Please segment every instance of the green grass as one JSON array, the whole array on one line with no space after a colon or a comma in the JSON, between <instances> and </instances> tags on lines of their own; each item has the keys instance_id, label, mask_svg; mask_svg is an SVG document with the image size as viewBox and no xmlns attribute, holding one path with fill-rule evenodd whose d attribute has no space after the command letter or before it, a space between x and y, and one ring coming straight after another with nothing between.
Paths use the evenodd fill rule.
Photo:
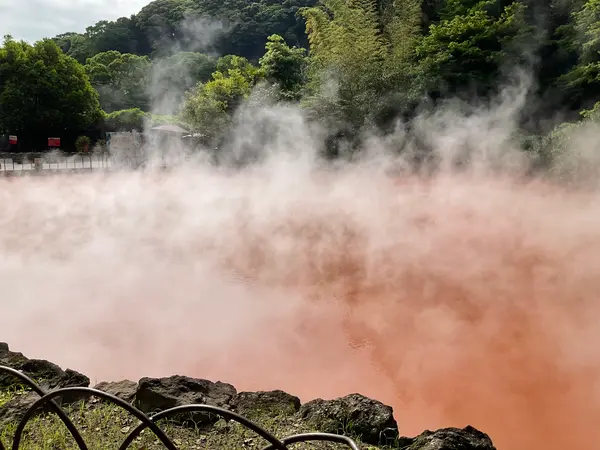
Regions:
<instances>
[{"instance_id":1,"label":"green grass","mask_svg":"<svg viewBox=\"0 0 600 450\"><path fill-rule=\"evenodd\" d=\"M0 408L9 401L13 399L15 396L24 394L28 392L28 389L23 386L19 385L8 389L0 390Z\"/></svg>"},{"instance_id":2,"label":"green grass","mask_svg":"<svg viewBox=\"0 0 600 450\"><path fill-rule=\"evenodd\" d=\"M14 397L14 393L10 391L0 391L0 407L2 406Z\"/></svg>"},{"instance_id":3,"label":"green grass","mask_svg":"<svg viewBox=\"0 0 600 450\"><path fill-rule=\"evenodd\" d=\"M82 435L90 450L117 449L130 431L138 425L138 420L120 408L104 402L82 402L64 408ZM260 449L268 443L243 426L221 419L214 425L207 427L194 426L182 427L171 421L162 421L156 422L175 443L181 449L210 449L214 450L247 449ZM76 449L77 445L62 422L53 413L33 418L27 425L20 448L26 450L43 450ZM276 412L258 410L246 415L277 437L306 432L320 431L306 425L293 411L284 411ZM129 448L140 450L164 449L163 445L150 430L145 430ZM293 444L289 449L310 449L321 450L346 448L342 445L325 443ZM17 424L12 422L0 431L0 440L4 446L10 448ZM0 392L0 406L25 391L13 389L9 391ZM378 448L358 443L363 450L374 450Z\"/></svg>"}]
</instances>

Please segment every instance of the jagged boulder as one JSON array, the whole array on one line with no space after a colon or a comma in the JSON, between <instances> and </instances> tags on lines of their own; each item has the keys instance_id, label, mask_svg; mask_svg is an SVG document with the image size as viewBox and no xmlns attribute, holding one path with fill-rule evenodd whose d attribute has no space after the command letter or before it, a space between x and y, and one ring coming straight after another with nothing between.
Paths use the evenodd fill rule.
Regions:
<instances>
[{"instance_id":1,"label":"jagged boulder","mask_svg":"<svg viewBox=\"0 0 600 450\"><path fill-rule=\"evenodd\" d=\"M8 344L0 341L0 364L9 366L13 368L13 364L22 364L30 359L25 357L22 353L14 352L10 351Z\"/></svg>"},{"instance_id":2,"label":"jagged boulder","mask_svg":"<svg viewBox=\"0 0 600 450\"><path fill-rule=\"evenodd\" d=\"M27 358L22 353L12 352L6 343L0 343L0 364L21 371L39 384L41 388L47 391L68 387L89 387L90 381L88 377L71 369L63 370L55 364L45 360ZM0 424L3 424L20 420L36 401L40 398L36 392L20 392L8 401L0 406ZM29 389L11 374L0 372L0 389L14 388L21 386ZM68 404L83 399L78 395L66 395L54 399L57 404ZM47 404L42 408L36 410L36 414L40 414L49 410L51 405Z\"/></svg>"},{"instance_id":3,"label":"jagged boulder","mask_svg":"<svg viewBox=\"0 0 600 450\"><path fill-rule=\"evenodd\" d=\"M388 439L397 436L397 423L393 416L393 408L382 403L359 394L352 394L347 396L333 400L316 399L301 406L300 411L301 417L318 430L324 432L343 434L351 434L359 437L363 442L375 445L383 444Z\"/></svg>"},{"instance_id":4,"label":"jagged boulder","mask_svg":"<svg viewBox=\"0 0 600 450\"><path fill-rule=\"evenodd\" d=\"M138 383L128 380L125 380L117 382L102 382L97 385L93 388L102 391L115 396L129 403L133 403L135 399L138 387Z\"/></svg>"},{"instance_id":5,"label":"jagged boulder","mask_svg":"<svg viewBox=\"0 0 600 450\"><path fill-rule=\"evenodd\" d=\"M45 390L66 387L89 387L90 381L88 377L71 369L63 370L55 364L45 360L27 358L22 353L12 352L6 343L0 343L0 364L21 371L35 381ZM0 389L4 389L15 386L21 385L21 382L11 374L0 372Z\"/></svg>"},{"instance_id":6,"label":"jagged boulder","mask_svg":"<svg viewBox=\"0 0 600 450\"><path fill-rule=\"evenodd\" d=\"M293 415L300 409L301 403L299 398L279 390L274 391L246 392L242 392L238 394L233 398L231 403L232 409L238 413L251 419L257 417L275 417L281 415Z\"/></svg>"},{"instance_id":7,"label":"jagged boulder","mask_svg":"<svg viewBox=\"0 0 600 450\"><path fill-rule=\"evenodd\" d=\"M350 435L359 438L363 443L377 446L390 445L407 450L496 450L489 436L471 426L463 428L446 428L435 431L426 431L415 437L399 437L397 424L391 407L359 394L353 394L333 400L317 399L302 405L299 398L279 390L264 392L238 392L231 384L181 376L174 376L166 378L143 378L137 383L127 380L116 382L102 382L94 388L109 393L133 404L149 415L166 409L193 404L205 404L230 409L252 420L263 421L267 418L281 417L296 428L303 422L316 431ZM10 351L7 344L0 343L0 365L5 365L22 371L40 383L41 387L46 390L75 386L89 387L89 377L69 369L63 371L59 366L44 360L28 359L20 353ZM0 403L0 429L4 426L19 420L39 397L35 392L16 392L5 404ZM215 414L195 413L185 413L169 418L183 425L209 425L218 431L229 429L228 423ZM12 376L0 372L0 390L17 387L22 384ZM59 404L71 403L75 398L56 398ZM46 405L38 414L49 411L51 405Z\"/></svg>"},{"instance_id":8,"label":"jagged boulder","mask_svg":"<svg viewBox=\"0 0 600 450\"><path fill-rule=\"evenodd\" d=\"M471 426L460 429L458 428L446 428L435 431L426 431L414 438L401 438L410 442L404 442L404 448L407 450L496 450L489 436Z\"/></svg>"},{"instance_id":9,"label":"jagged boulder","mask_svg":"<svg viewBox=\"0 0 600 450\"><path fill-rule=\"evenodd\" d=\"M134 404L141 410L149 414L179 406L194 404L204 404L229 409L232 400L237 394L236 389L230 384L186 377L178 375L166 378L143 378L139 381ZM172 419L185 423L202 424L213 423L219 420L218 416L210 414L195 413L191 414L179 415Z\"/></svg>"}]
</instances>

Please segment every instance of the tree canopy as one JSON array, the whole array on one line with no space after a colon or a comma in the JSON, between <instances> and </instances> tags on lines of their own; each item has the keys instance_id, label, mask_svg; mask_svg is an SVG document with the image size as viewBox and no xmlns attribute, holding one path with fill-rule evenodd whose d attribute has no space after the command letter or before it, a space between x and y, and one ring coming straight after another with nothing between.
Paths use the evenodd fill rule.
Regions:
<instances>
[{"instance_id":1,"label":"tree canopy","mask_svg":"<svg viewBox=\"0 0 600 450\"><path fill-rule=\"evenodd\" d=\"M209 135L214 136L218 135L221 130L225 129L234 111L250 94L255 83L264 76L262 71L253 65L245 58L233 55L229 55L220 59L216 70L212 75L212 80L205 82L199 82L197 86L189 92L183 111L183 116L191 125Z\"/></svg>"},{"instance_id":2,"label":"tree canopy","mask_svg":"<svg viewBox=\"0 0 600 450\"><path fill-rule=\"evenodd\" d=\"M149 79L151 63L147 56L140 56L128 53L123 54L114 50L99 53L87 59L84 68L92 83L99 93L101 106L107 112L138 107L144 110L149 110L149 101L146 89Z\"/></svg>"},{"instance_id":3,"label":"tree canopy","mask_svg":"<svg viewBox=\"0 0 600 450\"><path fill-rule=\"evenodd\" d=\"M307 46L304 21L296 14L300 8L314 5L317 0L287 0L283 1L265 0L254 1L238 0L155 0L140 10L138 14L112 21L101 21L86 28L84 33L66 32L53 38L64 52L83 63L94 54L113 50L123 53L132 53L144 56L169 56L180 51L221 54L236 54L255 62L262 56L267 38L274 34L281 35L290 45Z\"/></svg>"},{"instance_id":4,"label":"tree canopy","mask_svg":"<svg viewBox=\"0 0 600 450\"><path fill-rule=\"evenodd\" d=\"M291 48L287 45L282 37L278 35L273 35L268 38L266 46L266 51L259 61L260 66L266 79L276 84L280 91L279 100L300 100L302 96L302 91L307 79L307 68L308 62L305 49L298 47Z\"/></svg>"},{"instance_id":5,"label":"tree canopy","mask_svg":"<svg viewBox=\"0 0 600 450\"><path fill-rule=\"evenodd\" d=\"M0 128L17 134L30 133L35 134L42 130L52 134L67 129L85 129L101 116L98 94L93 88L82 66L72 58L66 55L50 40L43 40L33 45L15 41L10 37L6 37L0 50Z\"/></svg>"},{"instance_id":6,"label":"tree canopy","mask_svg":"<svg viewBox=\"0 0 600 450\"><path fill-rule=\"evenodd\" d=\"M38 130L135 127L150 120L185 122L191 129L215 137L225 134L238 108L251 98L297 104L312 118L347 136L357 136L367 127L383 132L392 128L399 116L410 121L415 112L457 96L472 100L488 100L518 67L532 76L532 101L527 104L529 117L520 124L523 135L553 135L546 123L558 110L568 121L597 120L600 97L600 0L368 0L154 0L134 15L89 25L83 33L67 32L31 45L6 38L0 52L0 125L5 133ZM553 137L539 142L559 142L557 131Z\"/></svg>"}]
</instances>

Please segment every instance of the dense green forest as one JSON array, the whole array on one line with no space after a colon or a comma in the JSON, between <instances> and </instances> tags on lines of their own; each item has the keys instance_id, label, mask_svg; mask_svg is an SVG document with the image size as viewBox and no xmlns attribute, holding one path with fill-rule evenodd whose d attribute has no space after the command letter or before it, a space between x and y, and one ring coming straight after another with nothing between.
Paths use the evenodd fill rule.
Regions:
<instances>
[{"instance_id":1,"label":"dense green forest","mask_svg":"<svg viewBox=\"0 0 600 450\"><path fill-rule=\"evenodd\" d=\"M366 128L387 131L399 117L409 122L416 113L450 98L485 101L498 93L498 89L509 84L517 67L533 77L530 96L520 124L526 143L560 141L556 134L565 131L551 120L560 114L563 120L580 123L596 118L596 102L600 101L600 0L154 0L135 15L92 25L83 33L66 33L29 45L6 36L0 51L0 133L18 135L22 144L37 147L48 135L61 135L70 143L81 133L97 138L103 130L140 128L145 123L175 122L216 139L226 133L234 112L252 94L263 101L294 102L311 116L339 134L356 137Z\"/></svg>"}]
</instances>

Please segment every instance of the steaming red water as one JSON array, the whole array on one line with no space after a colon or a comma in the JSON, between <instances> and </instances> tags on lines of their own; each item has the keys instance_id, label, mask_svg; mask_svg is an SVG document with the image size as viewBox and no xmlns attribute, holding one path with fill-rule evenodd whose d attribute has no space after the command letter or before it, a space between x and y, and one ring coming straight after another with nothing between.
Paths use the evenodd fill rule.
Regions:
<instances>
[{"instance_id":1,"label":"steaming red water","mask_svg":"<svg viewBox=\"0 0 600 450\"><path fill-rule=\"evenodd\" d=\"M599 436L600 400L598 394L600 319L599 235L600 207L595 195L499 179L447 177L429 183L398 184L355 171L323 182L242 176L238 178L91 179L83 184L14 182L4 186L5 221L0 222L0 275L5 292L11 295L12 320L0 319L4 338L23 353L55 360L104 379L182 374L231 382L240 389L286 389L305 400L360 392L392 405L403 435L414 435L426 429L470 424L490 434L498 448L561 450L565 448L594 449ZM45 324L40 309L55 318Z\"/></svg>"}]
</instances>

